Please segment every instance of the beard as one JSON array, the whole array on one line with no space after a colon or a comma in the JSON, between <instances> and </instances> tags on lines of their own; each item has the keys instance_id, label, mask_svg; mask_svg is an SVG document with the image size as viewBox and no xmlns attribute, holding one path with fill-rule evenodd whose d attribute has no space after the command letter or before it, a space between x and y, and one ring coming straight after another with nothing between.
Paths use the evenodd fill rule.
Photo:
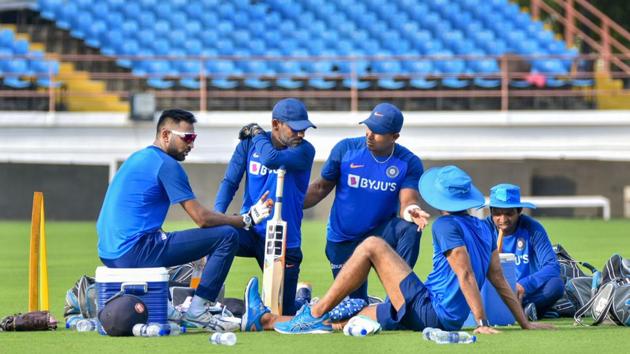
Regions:
<instances>
[{"instance_id":1,"label":"beard","mask_svg":"<svg viewBox=\"0 0 630 354\"><path fill-rule=\"evenodd\" d=\"M183 151L179 151L176 147L170 146L169 147L167 151L166 151L168 155L172 157L176 160L181 162L185 160L187 155L190 151L192 149L187 149Z\"/></svg>"},{"instance_id":2,"label":"beard","mask_svg":"<svg viewBox=\"0 0 630 354\"><path fill-rule=\"evenodd\" d=\"M302 143L303 139L298 137L285 137L281 136L279 140L280 140L282 144L288 147L295 147Z\"/></svg>"}]
</instances>

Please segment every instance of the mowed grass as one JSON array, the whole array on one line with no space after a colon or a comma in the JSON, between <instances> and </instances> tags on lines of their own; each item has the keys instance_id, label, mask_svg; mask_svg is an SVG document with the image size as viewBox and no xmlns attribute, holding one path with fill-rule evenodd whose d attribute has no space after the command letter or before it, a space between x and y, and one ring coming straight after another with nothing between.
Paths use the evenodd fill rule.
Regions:
<instances>
[{"instance_id":1,"label":"mowed grass","mask_svg":"<svg viewBox=\"0 0 630 354\"><path fill-rule=\"evenodd\" d=\"M176 337L146 338L113 338L91 333L78 333L63 328L63 308L65 292L83 274L93 275L95 269L100 263L96 251L96 234L94 223L64 222L47 222L48 263L51 311L60 322L61 329L54 332L0 333L0 353L83 353L92 351L100 353L175 353L227 352L260 353L278 352L287 353L328 353L469 352L492 353L527 352L599 352L604 353L627 352L630 345L628 328L607 325L596 327L575 327L571 319L553 320L558 329L551 331L521 331L518 326L503 328L503 333L492 336L481 336L474 345L450 345L442 346L422 340L421 334L413 332L388 332L365 338L346 337L342 334L290 336L280 335L274 332L256 333L237 333L238 343L233 347L214 346L208 342L209 334L205 332L190 333ZM614 252L630 257L630 221L618 220L614 221L547 219L543 221L554 243L562 243L576 259L587 261L600 268ZM0 227L0 316L27 311L28 257L30 224L23 222L1 222ZM303 238L304 260L301 269L301 279L313 283L315 297L322 295L331 282L330 270L324 254L325 238L325 222L305 222ZM236 258L227 281L227 297L241 297L249 276L262 274L252 259ZM415 270L424 280L431 268L432 243L429 229L424 234L418 263ZM369 288L370 294L385 296L384 291L372 271ZM191 223L169 223L165 229L170 230L192 227Z\"/></svg>"}]
</instances>

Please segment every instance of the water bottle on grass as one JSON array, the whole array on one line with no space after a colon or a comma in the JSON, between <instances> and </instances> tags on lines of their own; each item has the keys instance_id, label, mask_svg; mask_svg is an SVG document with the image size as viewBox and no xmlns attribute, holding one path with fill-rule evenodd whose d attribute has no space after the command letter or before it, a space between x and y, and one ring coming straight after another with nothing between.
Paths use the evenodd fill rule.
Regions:
<instances>
[{"instance_id":1,"label":"water bottle on grass","mask_svg":"<svg viewBox=\"0 0 630 354\"><path fill-rule=\"evenodd\" d=\"M146 324L140 323L133 326L132 331L134 336L152 337L161 336L168 336L171 330L171 326L168 324L152 323Z\"/></svg>"},{"instance_id":2,"label":"water bottle on grass","mask_svg":"<svg viewBox=\"0 0 630 354\"><path fill-rule=\"evenodd\" d=\"M476 342L476 336L463 331L456 331L450 332L435 328L428 327L423 330L423 339L433 341L439 344L468 344Z\"/></svg>"},{"instance_id":3,"label":"water bottle on grass","mask_svg":"<svg viewBox=\"0 0 630 354\"><path fill-rule=\"evenodd\" d=\"M95 331L97 327L97 324L96 319L81 319L76 322L76 330L79 332L88 332Z\"/></svg>"},{"instance_id":4,"label":"water bottle on grass","mask_svg":"<svg viewBox=\"0 0 630 354\"><path fill-rule=\"evenodd\" d=\"M236 344L237 339L235 334L230 332L226 332L222 333L216 332L218 333L213 333L210 338L210 342L213 344L218 345L223 345L232 346Z\"/></svg>"}]
</instances>

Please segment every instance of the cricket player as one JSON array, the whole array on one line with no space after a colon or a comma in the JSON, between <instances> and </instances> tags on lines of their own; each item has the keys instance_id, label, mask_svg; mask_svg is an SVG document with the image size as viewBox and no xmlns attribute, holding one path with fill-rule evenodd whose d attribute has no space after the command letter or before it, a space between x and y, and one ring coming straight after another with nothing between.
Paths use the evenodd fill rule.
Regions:
<instances>
[{"instance_id":1,"label":"cricket player","mask_svg":"<svg viewBox=\"0 0 630 354\"><path fill-rule=\"evenodd\" d=\"M187 175L180 164L193 148L197 135L194 129L195 117L189 112L173 108L162 113L157 124L156 136L153 144L132 154L122 165L109 186L97 221L98 253L104 265L113 268L167 267L179 265L206 257L207 261L192 303L184 318L189 324L218 331L216 319L207 309L215 302L238 248L238 230L261 222L270 212L271 203L263 198L241 215L229 216L209 210L198 202L190 186ZM199 228L166 233L161 227L172 204L180 204Z\"/></svg>"},{"instance_id":2,"label":"cricket player","mask_svg":"<svg viewBox=\"0 0 630 354\"><path fill-rule=\"evenodd\" d=\"M303 208L310 208L322 200L336 187L335 196L327 227L326 255L330 263L333 277L337 275L356 247L368 236L377 235L385 239L407 263L413 269L419 253L421 231L427 223L428 214L420 208L420 199L417 188L419 179L423 171L422 161L406 148L396 143L403 124L403 115L397 107L388 103L380 103L372 111L369 117L361 123L366 125L366 137L347 138L338 142L332 150L328 159L322 168L321 176L310 184ZM351 294L351 298L361 298L368 301L367 282Z\"/></svg>"},{"instance_id":3,"label":"cricket player","mask_svg":"<svg viewBox=\"0 0 630 354\"><path fill-rule=\"evenodd\" d=\"M283 314L295 314L295 293L302 259L301 244L301 228L304 198L307 189L315 153L314 146L304 139L306 129L316 126L309 121L306 107L299 99L287 98L276 102L272 112L272 132L266 132L255 123L243 127L239 134L240 141L231 158L215 200L215 209L220 212L225 212L232 200L244 174L246 178L242 210L247 210L267 192L276 190L276 169L283 166L286 171L284 185L282 219L287 222L287 228L283 298ZM265 220L249 230L239 229L239 245L237 256L244 257L255 257L262 270L264 260Z\"/></svg>"},{"instance_id":4,"label":"cricket player","mask_svg":"<svg viewBox=\"0 0 630 354\"><path fill-rule=\"evenodd\" d=\"M529 319L534 321L542 317L545 313L564 293L564 285L560 275L560 267L548 236L543 226L537 221L529 216L521 214L523 208L535 208L534 204L521 201L520 187L512 184L500 184L491 188L489 205L491 214L485 221L495 235L502 231L503 237L501 253L515 253L516 261L516 295L521 302Z\"/></svg>"},{"instance_id":5,"label":"cricket player","mask_svg":"<svg viewBox=\"0 0 630 354\"><path fill-rule=\"evenodd\" d=\"M427 327L455 330L460 329L471 311L478 325L474 332L489 334L498 333L487 320L479 291L487 278L492 283L523 329L553 328L547 324L529 322L503 274L496 245L496 239L482 221L468 214L467 209L482 206L485 198L472 183L471 178L462 170L454 166L429 169L420 179L420 191L424 200L442 213L432 227L434 248L433 269L424 284L408 265L381 237L369 237L360 244L345 265L326 294L312 307L306 306L293 318L273 316L262 304L258 295L256 278L251 279L245 292L246 312L243 317L242 330L258 330L274 328L278 332L287 334L328 333L339 328L341 324L330 324L328 312L366 280L372 266L376 270L388 296L386 302L365 307L360 313L378 321L384 330L398 330L403 329L419 331Z\"/></svg>"}]
</instances>

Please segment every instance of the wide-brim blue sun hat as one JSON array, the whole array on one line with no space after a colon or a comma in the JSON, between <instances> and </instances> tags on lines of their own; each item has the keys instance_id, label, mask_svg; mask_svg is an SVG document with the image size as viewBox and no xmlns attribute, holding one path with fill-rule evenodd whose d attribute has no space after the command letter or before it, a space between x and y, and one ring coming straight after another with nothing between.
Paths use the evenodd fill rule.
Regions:
<instances>
[{"instance_id":1,"label":"wide-brim blue sun hat","mask_svg":"<svg viewBox=\"0 0 630 354\"><path fill-rule=\"evenodd\" d=\"M485 203L484 195L473 185L472 180L466 172L456 166L450 165L442 167L434 167L424 172L419 181L419 190L422 197L429 205L439 210L450 212L462 211L483 206Z\"/></svg>"},{"instance_id":2,"label":"wide-brim blue sun hat","mask_svg":"<svg viewBox=\"0 0 630 354\"><path fill-rule=\"evenodd\" d=\"M535 209L536 207L533 203L525 202L521 202L521 196L520 187L516 185L504 183L503 184L499 184L491 188L490 193L490 197L489 206L495 208L526 208Z\"/></svg>"}]
</instances>

